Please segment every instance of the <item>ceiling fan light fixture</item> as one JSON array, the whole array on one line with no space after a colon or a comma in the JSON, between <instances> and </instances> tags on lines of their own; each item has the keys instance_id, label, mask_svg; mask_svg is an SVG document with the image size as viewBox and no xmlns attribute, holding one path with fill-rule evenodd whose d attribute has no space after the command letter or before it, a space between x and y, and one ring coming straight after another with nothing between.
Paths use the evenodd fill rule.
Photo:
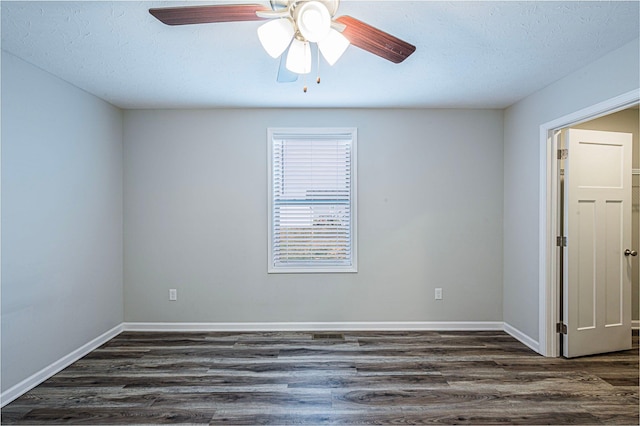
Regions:
<instances>
[{"instance_id":1,"label":"ceiling fan light fixture","mask_svg":"<svg viewBox=\"0 0 640 426\"><path fill-rule=\"evenodd\" d=\"M279 57L286 49L289 45L294 35L294 27L292 22L286 18L281 18L272 20L260 26L257 30L258 36L261 43L266 52L272 57L275 58Z\"/></svg>"},{"instance_id":2,"label":"ceiling fan light fixture","mask_svg":"<svg viewBox=\"0 0 640 426\"><path fill-rule=\"evenodd\" d=\"M339 32L334 29L331 29L327 37L317 43L318 47L326 61L332 66L333 66L346 50L351 43Z\"/></svg>"},{"instance_id":3,"label":"ceiling fan light fixture","mask_svg":"<svg viewBox=\"0 0 640 426\"><path fill-rule=\"evenodd\" d=\"M308 41L313 42L317 42L325 38L328 34L331 27L331 16L326 6L322 3L318 1L308 1L301 5L296 11L296 23L301 35Z\"/></svg>"},{"instance_id":4,"label":"ceiling fan light fixture","mask_svg":"<svg viewBox=\"0 0 640 426\"><path fill-rule=\"evenodd\" d=\"M286 61L286 68L290 71L297 74L307 74L311 72L311 52L309 42L299 40L296 37L290 45Z\"/></svg>"}]
</instances>

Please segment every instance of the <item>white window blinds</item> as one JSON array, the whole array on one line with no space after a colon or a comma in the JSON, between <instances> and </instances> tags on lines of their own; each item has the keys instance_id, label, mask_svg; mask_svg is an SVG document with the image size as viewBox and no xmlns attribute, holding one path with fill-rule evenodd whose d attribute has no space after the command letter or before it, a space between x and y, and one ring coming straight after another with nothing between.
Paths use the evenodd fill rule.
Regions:
<instances>
[{"instance_id":1,"label":"white window blinds","mask_svg":"<svg viewBox=\"0 0 640 426\"><path fill-rule=\"evenodd\" d=\"M325 129L303 132L298 129L297 133L270 132L271 153L270 188L271 195L270 222L270 272L355 272L355 220L355 129L345 132L332 132Z\"/></svg>"}]
</instances>

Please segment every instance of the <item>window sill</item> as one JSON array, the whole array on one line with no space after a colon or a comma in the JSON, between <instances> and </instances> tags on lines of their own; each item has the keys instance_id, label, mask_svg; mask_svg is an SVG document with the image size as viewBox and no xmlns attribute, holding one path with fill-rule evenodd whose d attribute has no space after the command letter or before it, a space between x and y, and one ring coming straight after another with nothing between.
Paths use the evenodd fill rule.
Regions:
<instances>
[{"instance_id":1,"label":"window sill","mask_svg":"<svg viewBox=\"0 0 640 426\"><path fill-rule=\"evenodd\" d=\"M279 268L271 267L267 270L269 274L304 274L339 273L358 273L357 267L350 266L348 267L277 267Z\"/></svg>"}]
</instances>

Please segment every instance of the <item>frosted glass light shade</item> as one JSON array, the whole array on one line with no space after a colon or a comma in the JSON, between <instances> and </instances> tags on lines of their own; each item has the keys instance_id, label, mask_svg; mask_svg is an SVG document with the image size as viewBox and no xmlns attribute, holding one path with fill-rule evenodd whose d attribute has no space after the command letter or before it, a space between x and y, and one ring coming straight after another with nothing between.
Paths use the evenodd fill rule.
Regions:
<instances>
[{"instance_id":1,"label":"frosted glass light shade","mask_svg":"<svg viewBox=\"0 0 640 426\"><path fill-rule=\"evenodd\" d=\"M311 52L309 43L294 39L289 48L289 52L287 56L286 67L288 70L297 74L306 74L311 72Z\"/></svg>"},{"instance_id":2,"label":"frosted glass light shade","mask_svg":"<svg viewBox=\"0 0 640 426\"><path fill-rule=\"evenodd\" d=\"M325 5L318 1L309 1L302 4L296 12L297 16L296 20L298 28L303 37L310 42L317 42L325 38L331 28L331 17Z\"/></svg>"},{"instance_id":3,"label":"frosted glass light shade","mask_svg":"<svg viewBox=\"0 0 640 426\"><path fill-rule=\"evenodd\" d=\"M294 35L294 28L292 22L288 19L282 18L272 20L260 26L257 30L258 36L261 43L266 52L273 58L277 58L285 51Z\"/></svg>"},{"instance_id":4,"label":"frosted glass light shade","mask_svg":"<svg viewBox=\"0 0 640 426\"><path fill-rule=\"evenodd\" d=\"M351 43L339 32L334 29L331 29L328 35L322 40L318 41L318 47L326 61L332 66L333 66L346 50Z\"/></svg>"}]
</instances>

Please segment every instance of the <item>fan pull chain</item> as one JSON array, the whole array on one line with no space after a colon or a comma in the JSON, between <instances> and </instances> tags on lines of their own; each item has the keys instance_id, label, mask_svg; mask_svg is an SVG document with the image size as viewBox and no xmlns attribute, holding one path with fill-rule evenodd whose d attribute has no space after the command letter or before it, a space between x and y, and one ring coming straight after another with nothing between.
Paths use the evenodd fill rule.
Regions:
<instances>
[{"instance_id":1,"label":"fan pull chain","mask_svg":"<svg viewBox=\"0 0 640 426\"><path fill-rule=\"evenodd\" d=\"M305 93L307 93L308 88L307 85L307 74L304 74L303 80L304 78L303 84L304 82L303 91ZM307 50L304 51L305 63L306 61L306 56ZM307 44L309 44L308 41Z\"/></svg>"},{"instance_id":2,"label":"fan pull chain","mask_svg":"<svg viewBox=\"0 0 640 426\"><path fill-rule=\"evenodd\" d=\"M317 84L320 84L321 81L320 76L320 50L318 47L317 52L317 81L316 79Z\"/></svg>"}]
</instances>

